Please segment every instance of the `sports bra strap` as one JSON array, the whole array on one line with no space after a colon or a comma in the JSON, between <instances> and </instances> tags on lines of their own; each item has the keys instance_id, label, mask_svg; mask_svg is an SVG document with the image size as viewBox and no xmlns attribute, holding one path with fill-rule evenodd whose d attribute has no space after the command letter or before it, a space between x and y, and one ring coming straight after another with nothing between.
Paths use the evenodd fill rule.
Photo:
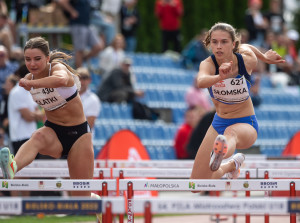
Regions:
<instances>
[{"instance_id":1,"label":"sports bra strap","mask_svg":"<svg viewBox=\"0 0 300 223\"><path fill-rule=\"evenodd\" d=\"M216 74L219 74L219 66L217 62L214 54L212 54L211 57L215 65L216 71L215 75Z\"/></svg>"}]
</instances>

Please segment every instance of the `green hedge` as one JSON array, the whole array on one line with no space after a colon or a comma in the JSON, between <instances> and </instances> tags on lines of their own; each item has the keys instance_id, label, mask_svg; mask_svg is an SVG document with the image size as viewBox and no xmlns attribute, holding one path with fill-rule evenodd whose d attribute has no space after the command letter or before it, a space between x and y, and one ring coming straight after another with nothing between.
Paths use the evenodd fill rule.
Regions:
<instances>
[{"instance_id":1,"label":"green hedge","mask_svg":"<svg viewBox=\"0 0 300 223\"><path fill-rule=\"evenodd\" d=\"M236 28L244 28L245 26L244 21L245 11L247 7L247 0L183 0L184 8L184 15L182 19L182 25L181 29L182 37L182 47L193 38L200 30L204 28L208 29L217 22L226 22L231 24ZM158 21L154 14L155 0L140 0L138 3L138 7L141 19L140 25L138 29L138 39L137 52L160 52L160 33ZM269 4L269 0L263 0L263 9L268 9Z\"/></svg>"}]
</instances>

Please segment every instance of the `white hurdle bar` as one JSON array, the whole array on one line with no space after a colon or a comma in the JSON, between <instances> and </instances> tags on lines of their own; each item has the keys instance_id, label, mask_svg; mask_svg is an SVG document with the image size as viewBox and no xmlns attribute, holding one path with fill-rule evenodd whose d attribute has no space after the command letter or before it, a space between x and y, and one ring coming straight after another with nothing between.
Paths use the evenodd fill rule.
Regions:
<instances>
[{"instance_id":1,"label":"white hurdle bar","mask_svg":"<svg viewBox=\"0 0 300 223\"><path fill-rule=\"evenodd\" d=\"M69 177L69 169L67 168L29 168L25 167L18 172L16 173L15 177L24 177L39 178L41 177L46 178ZM95 168L94 170L93 177L102 179L111 177L111 169L109 168ZM2 171L0 169L0 177L3 177Z\"/></svg>"},{"instance_id":2,"label":"white hurdle bar","mask_svg":"<svg viewBox=\"0 0 300 223\"><path fill-rule=\"evenodd\" d=\"M167 178L189 178L191 173L192 169L188 168L173 168L175 169L165 168L161 169L157 168L113 168L111 173L111 168L95 168L94 171L93 177L101 179L108 178L120 178L120 179L132 177L144 177ZM263 178L267 179L274 178L300 178L300 169L246 169L242 168L239 178L244 178L251 177L251 179L258 178ZM21 170L15 175L16 177L47 178L64 178L69 177L69 172L68 168L28 168L26 167ZM0 169L0 177L4 176L3 175Z\"/></svg>"},{"instance_id":3,"label":"white hurdle bar","mask_svg":"<svg viewBox=\"0 0 300 223\"><path fill-rule=\"evenodd\" d=\"M110 179L112 180L99 180L81 179L71 180L63 179L49 180L41 179L37 180L29 179L24 180L14 179L12 180L4 179L0 180L1 186L1 191L102 191L104 196L107 196L108 191L116 191L117 187L116 180Z\"/></svg>"},{"instance_id":4,"label":"white hurdle bar","mask_svg":"<svg viewBox=\"0 0 300 223\"><path fill-rule=\"evenodd\" d=\"M118 178L123 179L127 177L145 177L166 178L190 178L192 170L191 168L173 168L175 169L165 168L161 169L157 168L113 168L112 177L114 178ZM257 170L255 169L241 169L240 175L239 178L246 178L246 174L248 174L253 178L257 178Z\"/></svg>"},{"instance_id":5,"label":"white hurdle bar","mask_svg":"<svg viewBox=\"0 0 300 223\"><path fill-rule=\"evenodd\" d=\"M93 177L101 179L114 177L115 178L142 177L170 178L189 178L191 174L192 169L188 168L172 168L174 169L166 168L161 169L159 168L113 168L111 173L111 168L95 168L94 170ZM276 178L300 178L300 169L258 169L260 168L252 169L246 169L242 168L240 174L239 178L247 178L246 174L249 174L250 179L259 178L263 178L267 179ZM15 177L47 178L64 178L69 177L69 172L68 168L28 168L26 167L16 173ZM4 176L3 175L0 169L0 177Z\"/></svg>"},{"instance_id":6,"label":"white hurdle bar","mask_svg":"<svg viewBox=\"0 0 300 223\"><path fill-rule=\"evenodd\" d=\"M300 178L300 169L257 169L257 178L273 179L274 178Z\"/></svg>"},{"instance_id":7,"label":"white hurdle bar","mask_svg":"<svg viewBox=\"0 0 300 223\"><path fill-rule=\"evenodd\" d=\"M206 179L202 180L196 179L178 179L174 180L170 179L119 179L119 189L123 191L128 191L131 184L131 190L146 191L289 191L292 183L295 185L295 190L300 190L300 180L296 179L247 179L225 180L220 180Z\"/></svg>"},{"instance_id":8,"label":"white hurdle bar","mask_svg":"<svg viewBox=\"0 0 300 223\"><path fill-rule=\"evenodd\" d=\"M95 168L133 168L131 167L140 168L193 168L194 160L142 160L138 161L118 160L95 160L94 163ZM296 168L300 168L300 164L299 160L268 160L264 158L258 158L254 159L255 156L251 157L250 155L246 155L246 159L243 165L243 168L271 168L269 169L276 168L290 168L288 169ZM41 168L67 168L68 166L66 160L35 160L26 167ZM230 159L227 159L222 162L226 162Z\"/></svg>"}]
</instances>

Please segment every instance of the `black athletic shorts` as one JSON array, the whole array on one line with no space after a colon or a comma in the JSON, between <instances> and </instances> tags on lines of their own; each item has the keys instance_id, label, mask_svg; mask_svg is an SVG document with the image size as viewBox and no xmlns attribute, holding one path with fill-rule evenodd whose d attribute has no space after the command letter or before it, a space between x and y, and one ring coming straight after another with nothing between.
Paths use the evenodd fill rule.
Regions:
<instances>
[{"instance_id":1,"label":"black athletic shorts","mask_svg":"<svg viewBox=\"0 0 300 223\"><path fill-rule=\"evenodd\" d=\"M87 133L91 132L91 128L89 126L87 121L79 125L73 126L63 126L55 124L47 120L44 124L45 126L49 127L54 130L63 148L62 155L63 158L66 158L73 145L77 140L80 137L84 134Z\"/></svg>"}]
</instances>

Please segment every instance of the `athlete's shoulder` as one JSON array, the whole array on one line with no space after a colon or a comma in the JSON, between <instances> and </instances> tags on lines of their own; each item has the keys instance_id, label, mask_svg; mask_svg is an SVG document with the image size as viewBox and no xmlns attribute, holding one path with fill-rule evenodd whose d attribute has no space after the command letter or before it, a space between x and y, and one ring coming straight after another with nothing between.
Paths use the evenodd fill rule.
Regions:
<instances>
[{"instance_id":1,"label":"athlete's shoulder","mask_svg":"<svg viewBox=\"0 0 300 223\"><path fill-rule=\"evenodd\" d=\"M242 58L246 67L248 73L251 74L254 66L255 68L257 64L257 58L255 54L251 49L251 48L246 45L244 45L242 44L239 50L239 52L242 56Z\"/></svg>"},{"instance_id":2,"label":"athlete's shoulder","mask_svg":"<svg viewBox=\"0 0 300 223\"><path fill-rule=\"evenodd\" d=\"M239 46L239 52L242 56L246 56L255 57L255 55L253 51L248 46L244 44L241 44L240 48Z\"/></svg>"}]
</instances>

